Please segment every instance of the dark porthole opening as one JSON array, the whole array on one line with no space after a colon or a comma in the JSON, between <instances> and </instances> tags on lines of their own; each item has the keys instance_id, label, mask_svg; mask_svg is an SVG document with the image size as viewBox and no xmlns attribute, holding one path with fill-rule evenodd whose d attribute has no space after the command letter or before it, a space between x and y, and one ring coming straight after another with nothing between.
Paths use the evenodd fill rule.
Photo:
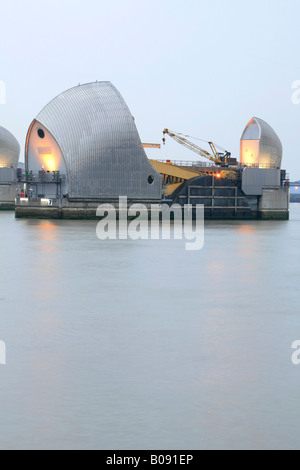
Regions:
<instances>
[{"instance_id":1,"label":"dark porthole opening","mask_svg":"<svg viewBox=\"0 0 300 470\"><path fill-rule=\"evenodd\" d=\"M154 180L154 176L150 175L148 178L148 184L153 184Z\"/></svg>"},{"instance_id":2,"label":"dark porthole opening","mask_svg":"<svg viewBox=\"0 0 300 470\"><path fill-rule=\"evenodd\" d=\"M44 133L43 129L38 129L37 134L38 132L38 136L42 139L45 137L45 133Z\"/></svg>"}]
</instances>

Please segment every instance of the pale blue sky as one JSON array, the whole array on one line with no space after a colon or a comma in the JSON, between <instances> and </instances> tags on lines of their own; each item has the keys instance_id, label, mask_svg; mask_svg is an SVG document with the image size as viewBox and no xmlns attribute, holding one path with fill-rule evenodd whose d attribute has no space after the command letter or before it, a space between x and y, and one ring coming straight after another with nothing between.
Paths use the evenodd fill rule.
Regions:
<instances>
[{"instance_id":1,"label":"pale blue sky","mask_svg":"<svg viewBox=\"0 0 300 470\"><path fill-rule=\"evenodd\" d=\"M300 116L300 106L292 104L292 82L300 79L300 35L299 30L300 0L254 0L248 3L235 0L184 0L110 0L11 0L1 4L0 59L0 79L7 84L7 105L0 105L0 125L9 129L19 139L23 152L27 129L32 120L47 103L59 93L77 84L99 80L109 80L119 89L135 118L142 141L161 142L162 131L165 127L204 139L211 140L239 156L239 140L245 125L254 116L264 119L277 131L284 147L283 167L287 168L293 179L300 178L300 161L298 147ZM148 156L158 158L197 159L196 155L170 140L162 151L149 151Z\"/></svg>"}]
</instances>

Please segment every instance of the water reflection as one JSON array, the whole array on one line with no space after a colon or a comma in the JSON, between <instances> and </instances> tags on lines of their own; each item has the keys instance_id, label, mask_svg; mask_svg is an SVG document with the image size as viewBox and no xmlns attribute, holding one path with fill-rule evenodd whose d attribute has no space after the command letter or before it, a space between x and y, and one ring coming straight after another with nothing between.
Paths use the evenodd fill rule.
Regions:
<instances>
[{"instance_id":1,"label":"water reflection","mask_svg":"<svg viewBox=\"0 0 300 470\"><path fill-rule=\"evenodd\" d=\"M43 253L53 253L57 248L57 242L59 234L58 230L60 230L56 222L50 221L38 221L36 224L36 237L40 242L38 245L38 250Z\"/></svg>"}]
</instances>

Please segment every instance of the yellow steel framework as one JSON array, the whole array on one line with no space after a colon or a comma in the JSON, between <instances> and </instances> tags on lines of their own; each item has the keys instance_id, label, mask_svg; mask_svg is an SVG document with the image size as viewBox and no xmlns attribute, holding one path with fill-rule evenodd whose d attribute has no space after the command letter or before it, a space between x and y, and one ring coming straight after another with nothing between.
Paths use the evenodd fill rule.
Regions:
<instances>
[{"instance_id":1,"label":"yellow steel framework","mask_svg":"<svg viewBox=\"0 0 300 470\"><path fill-rule=\"evenodd\" d=\"M172 164L172 162L163 162L155 160L148 160L151 164L162 176L164 190L166 197L170 195L182 184L186 181L199 176L210 175L214 175L218 178L228 178L232 180L236 180L236 172L232 170L223 169L211 167L204 169L195 170L195 168L192 170L176 165Z\"/></svg>"}]
</instances>

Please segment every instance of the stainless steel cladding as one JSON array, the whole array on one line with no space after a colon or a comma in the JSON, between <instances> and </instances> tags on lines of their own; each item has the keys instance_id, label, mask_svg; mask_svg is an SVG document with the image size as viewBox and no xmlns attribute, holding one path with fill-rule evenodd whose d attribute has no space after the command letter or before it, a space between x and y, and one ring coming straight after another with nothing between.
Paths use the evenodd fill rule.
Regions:
<instances>
[{"instance_id":1,"label":"stainless steel cladding","mask_svg":"<svg viewBox=\"0 0 300 470\"><path fill-rule=\"evenodd\" d=\"M281 141L271 126L261 119L257 118L253 118L247 125L243 133L241 140L241 163L247 166L250 166L262 168L275 168L280 169L282 160L283 151Z\"/></svg>"},{"instance_id":2,"label":"stainless steel cladding","mask_svg":"<svg viewBox=\"0 0 300 470\"><path fill-rule=\"evenodd\" d=\"M20 152L20 146L18 142L14 136L7 130L0 126L0 168L5 167L9 168L11 167L16 168L19 160Z\"/></svg>"},{"instance_id":3,"label":"stainless steel cladding","mask_svg":"<svg viewBox=\"0 0 300 470\"><path fill-rule=\"evenodd\" d=\"M247 195L254 195L261 196L263 193L263 189L274 189L278 190L281 185L281 170L277 169L249 168L245 167L242 173L242 188L243 192Z\"/></svg>"},{"instance_id":4,"label":"stainless steel cladding","mask_svg":"<svg viewBox=\"0 0 300 470\"><path fill-rule=\"evenodd\" d=\"M112 200L121 196L126 196L130 199L149 201L161 199L162 180L161 176L150 164L144 150L133 118L123 98L114 86L109 82L98 82L76 86L64 92L51 101L40 113L32 123L27 136L26 147L26 170L37 170L43 168L47 171L59 171L67 174L67 181L66 190L70 199L97 199Z\"/></svg>"}]
</instances>

